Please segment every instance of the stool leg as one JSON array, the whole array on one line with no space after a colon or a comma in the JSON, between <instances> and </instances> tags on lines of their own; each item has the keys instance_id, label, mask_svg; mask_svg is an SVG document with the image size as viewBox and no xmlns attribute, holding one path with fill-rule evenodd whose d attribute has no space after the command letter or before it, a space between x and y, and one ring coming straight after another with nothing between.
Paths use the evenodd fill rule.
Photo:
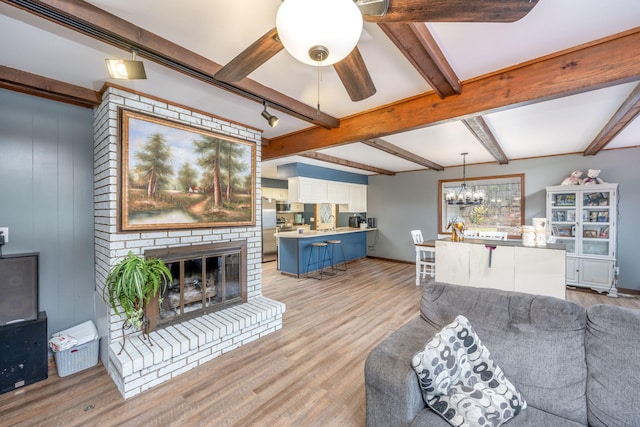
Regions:
<instances>
[{"instance_id":1,"label":"stool leg","mask_svg":"<svg viewBox=\"0 0 640 427\"><path fill-rule=\"evenodd\" d=\"M344 254L344 250L341 242L339 245L342 257L342 262L344 266L344 269L336 268L337 269L341 271L347 271L347 267L346 258Z\"/></svg>"},{"instance_id":2,"label":"stool leg","mask_svg":"<svg viewBox=\"0 0 640 427\"><path fill-rule=\"evenodd\" d=\"M306 273L306 277L308 278L312 278L320 280L322 279L322 271L317 275L313 276L309 274L311 265L316 264L319 266L320 252L320 248L317 248L316 254L317 256L317 261L314 263L311 262L313 257L313 254L314 246L310 246L310 254L308 260Z\"/></svg>"},{"instance_id":3,"label":"stool leg","mask_svg":"<svg viewBox=\"0 0 640 427\"><path fill-rule=\"evenodd\" d=\"M329 275L333 275L337 274L333 271L332 258L332 253L330 256L328 249L328 244L325 248L321 266L321 276L322 274ZM329 264L329 271L327 272L324 271L325 267L325 265L328 260Z\"/></svg>"}]
</instances>

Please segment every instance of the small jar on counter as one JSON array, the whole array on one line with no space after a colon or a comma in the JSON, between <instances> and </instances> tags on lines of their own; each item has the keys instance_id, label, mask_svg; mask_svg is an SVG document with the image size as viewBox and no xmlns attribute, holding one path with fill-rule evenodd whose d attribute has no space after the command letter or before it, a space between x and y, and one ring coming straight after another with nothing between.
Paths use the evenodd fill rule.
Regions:
<instances>
[{"instance_id":1,"label":"small jar on counter","mask_svg":"<svg viewBox=\"0 0 640 427\"><path fill-rule=\"evenodd\" d=\"M522 245L525 246L532 247L536 246L536 234L535 227L526 225L522 227Z\"/></svg>"}]
</instances>

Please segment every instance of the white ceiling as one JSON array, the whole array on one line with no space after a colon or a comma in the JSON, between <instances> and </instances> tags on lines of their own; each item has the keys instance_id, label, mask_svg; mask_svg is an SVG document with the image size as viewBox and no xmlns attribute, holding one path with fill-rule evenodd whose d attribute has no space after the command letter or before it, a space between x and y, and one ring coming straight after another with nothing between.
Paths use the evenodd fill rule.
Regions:
<instances>
[{"instance_id":1,"label":"white ceiling","mask_svg":"<svg viewBox=\"0 0 640 427\"><path fill-rule=\"evenodd\" d=\"M537 6L524 18L514 23L426 23L458 77L462 81L590 41L640 26L640 0L540 0ZM192 0L185 2L170 0L90 0L92 4L223 65L273 27L280 0ZM489 114L484 117L508 157L513 159L583 151L639 82L633 82L550 101ZM34 16L4 3L0 3L0 55L3 65L97 90L109 79L104 62L105 58L129 58L129 53ZM429 91L430 87L420 76L377 25L366 23L359 47L377 89L375 96L359 102L351 101L332 67L324 67L320 91L321 110L333 116L341 118ZM308 123L279 112L280 122L277 128L269 128L260 116L262 105L214 87L146 60L147 81L117 81L118 84L263 130L265 137L272 138L309 127ZM383 137L389 142L446 167L461 164L460 152L468 152L467 163L493 162L493 158L460 122L448 122L428 127ZM317 101L317 69L298 62L283 50L248 77L313 107ZM325 154L397 172L420 169L424 167L358 143L320 150ZM262 176L275 178L277 165L296 161L360 173L364 171L293 156L262 163ZM606 147L615 148L640 145L640 119L636 119Z\"/></svg>"}]
</instances>

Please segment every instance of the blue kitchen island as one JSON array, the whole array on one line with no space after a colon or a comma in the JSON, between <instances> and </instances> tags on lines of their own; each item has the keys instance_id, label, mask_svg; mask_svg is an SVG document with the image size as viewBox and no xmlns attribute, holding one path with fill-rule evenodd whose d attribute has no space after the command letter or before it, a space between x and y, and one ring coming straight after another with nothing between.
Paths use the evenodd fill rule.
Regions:
<instances>
[{"instance_id":1,"label":"blue kitchen island","mask_svg":"<svg viewBox=\"0 0 640 427\"><path fill-rule=\"evenodd\" d=\"M279 268L282 273L299 277L307 273L307 265L309 258L312 243L319 242L325 242L332 239L341 240L345 258L347 262L365 257L367 246L367 232L377 231L377 228L358 228L340 227L335 230L319 231L312 231L306 230L301 234L296 231L277 233L278 241L278 260ZM338 258L341 262L341 255L338 249L337 254ZM312 266L312 270L318 268L317 266ZM325 263L325 268L329 265Z\"/></svg>"}]
</instances>

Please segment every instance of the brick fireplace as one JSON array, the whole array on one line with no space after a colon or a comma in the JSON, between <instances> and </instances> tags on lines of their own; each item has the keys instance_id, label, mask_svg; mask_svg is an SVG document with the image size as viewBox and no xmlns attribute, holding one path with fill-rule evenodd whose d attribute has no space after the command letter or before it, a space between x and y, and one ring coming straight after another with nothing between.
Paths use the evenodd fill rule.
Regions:
<instances>
[{"instance_id":1,"label":"brick fireplace","mask_svg":"<svg viewBox=\"0 0 640 427\"><path fill-rule=\"evenodd\" d=\"M262 296L260 170L260 131L246 127L144 95L132 93L109 85L104 91L102 104L94 111L94 200L96 283L95 303L98 328L101 336L100 358L123 396L128 398L214 359L218 356L282 328L283 304ZM139 232L117 232L118 170L118 107L154 115L207 130L226 134L256 143L256 224L250 226ZM162 257L186 282L178 283L178 299L173 288L172 302L164 307L163 317L157 316L149 340L143 339L139 331L131 330L122 330L124 320L103 303L101 296L106 276L113 265L130 251L140 255ZM202 269L194 275L198 264ZM196 295L204 285L204 292ZM207 255L203 251L214 251Z\"/></svg>"}]
</instances>

